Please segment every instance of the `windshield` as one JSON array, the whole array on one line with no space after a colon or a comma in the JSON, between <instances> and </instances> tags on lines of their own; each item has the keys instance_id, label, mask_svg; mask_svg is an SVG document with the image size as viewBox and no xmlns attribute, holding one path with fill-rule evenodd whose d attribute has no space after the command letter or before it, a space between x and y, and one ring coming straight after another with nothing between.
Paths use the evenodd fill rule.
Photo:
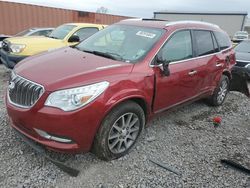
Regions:
<instances>
[{"instance_id":1,"label":"windshield","mask_svg":"<svg viewBox=\"0 0 250 188\"><path fill-rule=\"evenodd\" d=\"M26 35L31 31L28 29L23 31L22 31L18 33L15 35L13 36L19 37L17 36L22 36Z\"/></svg>"},{"instance_id":2,"label":"windshield","mask_svg":"<svg viewBox=\"0 0 250 188\"><path fill-rule=\"evenodd\" d=\"M128 62L136 62L145 56L159 39L162 35L165 30L161 29L153 28L140 27L125 25L112 25L103 30L98 32L75 47L78 49L86 52L93 53L96 55L100 55L105 57Z\"/></svg>"},{"instance_id":3,"label":"windshield","mask_svg":"<svg viewBox=\"0 0 250 188\"><path fill-rule=\"evenodd\" d=\"M48 35L48 37L57 39L61 39L61 40L65 38L71 30L77 26L74 25L62 25L58 27L52 31L50 35Z\"/></svg>"},{"instance_id":4,"label":"windshield","mask_svg":"<svg viewBox=\"0 0 250 188\"><path fill-rule=\"evenodd\" d=\"M235 51L237 52L250 53L250 42L246 41L242 42L235 47Z\"/></svg>"},{"instance_id":5,"label":"windshield","mask_svg":"<svg viewBox=\"0 0 250 188\"><path fill-rule=\"evenodd\" d=\"M236 32L236 35L247 35L248 33L244 31L240 31Z\"/></svg>"}]
</instances>

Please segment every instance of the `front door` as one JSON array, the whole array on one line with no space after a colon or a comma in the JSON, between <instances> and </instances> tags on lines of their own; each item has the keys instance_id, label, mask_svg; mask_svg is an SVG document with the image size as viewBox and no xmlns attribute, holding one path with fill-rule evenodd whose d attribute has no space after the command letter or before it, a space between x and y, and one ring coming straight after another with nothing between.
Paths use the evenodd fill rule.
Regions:
<instances>
[{"instance_id":1,"label":"front door","mask_svg":"<svg viewBox=\"0 0 250 188\"><path fill-rule=\"evenodd\" d=\"M199 62L193 58L193 50L192 39L190 30L183 30L175 33L170 38L165 44L162 48L157 55L157 59L159 57L165 61L170 62L169 65L170 75L168 76L163 75L162 72L159 68L154 68L155 73L156 77L156 87L154 105L154 111L156 112L164 110L170 107L183 102L194 97L199 93L200 85L201 80L198 78L197 74L199 66Z\"/></svg>"}]
</instances>

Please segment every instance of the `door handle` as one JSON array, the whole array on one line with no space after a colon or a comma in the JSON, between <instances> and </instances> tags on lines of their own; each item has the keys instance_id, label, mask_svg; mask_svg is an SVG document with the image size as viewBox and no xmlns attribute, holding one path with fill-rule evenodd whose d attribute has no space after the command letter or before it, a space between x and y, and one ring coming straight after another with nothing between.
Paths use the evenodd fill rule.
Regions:
<instances>
[{"instance_id":1,"label":"door handle","mask_svg":"<svg viewBox=\"0 0 250 188\"><path fill-rule=\"evenodd\" d=\"M217 62L216 63L216 67L222 67L223 65L223 63Z\"/></svg>"},{"instance_id":2,"label":"door handle","mask_svg":"<svg viewBox=\"0 0 250 188\"><path fill-rule=\"evenodd\" d=\"M188 73L189 76L193 76L193 75L197 74L197 71L195 70L193 70Z\"/></svg>"}]
</instances>

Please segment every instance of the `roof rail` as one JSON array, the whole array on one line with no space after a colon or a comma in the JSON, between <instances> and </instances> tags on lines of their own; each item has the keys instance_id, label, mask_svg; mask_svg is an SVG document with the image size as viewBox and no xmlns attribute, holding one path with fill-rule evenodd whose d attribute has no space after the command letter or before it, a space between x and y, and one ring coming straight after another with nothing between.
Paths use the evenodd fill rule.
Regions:
<instances>
[{"instance_id":1,"label":"roof rail","mask_svg":"<svg viewBox=\"0 0 250 188\"><path fill-rule=\"evenodd\" d=\"M180 24L185 24L189 23L194 24L201 24L215 27L220 28L218 25L206 22L200 21L186 20L182 21L175 21L167 23L166 26L168 26Z\"/></svg>"},{"instance_id":2,"label":"roof rail","mask_svg":"<svg viewBox=\"0 0 250 188\"><path fill-rule=\"evenodd\" d=\"M162 19L150 18L142 18L142 21L169 21L167 20Z\"/></svg>"},{"instance_id":3,"label":"roof rail","mask_svg":"<svg viewBox=\"0 0 250 188\"><path fill-rule=\"evenodd\" d=\"M143 19L141 18L130 18L126 19L121 21L141 21Z\"/></svg>"}]
</instances>

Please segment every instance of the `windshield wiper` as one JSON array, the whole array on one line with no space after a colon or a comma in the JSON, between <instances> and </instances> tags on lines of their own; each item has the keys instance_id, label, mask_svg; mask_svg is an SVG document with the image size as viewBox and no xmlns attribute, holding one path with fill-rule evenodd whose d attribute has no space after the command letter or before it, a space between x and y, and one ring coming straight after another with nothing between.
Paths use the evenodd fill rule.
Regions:
<instances>
[{"instance_id":1,"label":"windshield wiper","mask_svg":"<svg viewBox=\"0 0 250 188\"><path fill-rule=\"evenodd\" d=\"M93 51L87 50L83 50L83 52L90 53L94 54L95 55L104 57L115 60L123 60L123 58L118 54L107 52Z\"/></svg>"}]
</instances>

